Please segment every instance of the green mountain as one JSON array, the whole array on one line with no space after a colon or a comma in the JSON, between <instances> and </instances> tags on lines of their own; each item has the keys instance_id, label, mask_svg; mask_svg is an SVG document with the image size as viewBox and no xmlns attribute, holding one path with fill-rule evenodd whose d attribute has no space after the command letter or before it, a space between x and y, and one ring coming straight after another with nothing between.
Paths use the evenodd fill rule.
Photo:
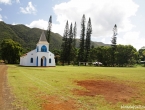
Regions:
<instances>
[{"instance_id":1,"label":"green mountain","mask_svg":"<svg viewBox=\"0 0 145 110\"><path fill-rule=\"evenodd\" d=\"M4 23L5 22L0 21L0 41L4 39L9 38L20 43L25 50L25 51L29 51L37 47L36 46L36 45L39 40L40 36L42 32L42 30L37 28L30 28L26 26L21 24L17 25L13 25ZM53 32L51 33L50 50L59 49L60 49L62 41L62 36L57 33L53 33ZM109 44L104 44L100 42L92 42L92 45L94 45L94 47L99 46L106 46ZM79 47L79 39L77 39L77 47ZM45 32L46 34L46 31Z\"/></svg>"}]
</instances>

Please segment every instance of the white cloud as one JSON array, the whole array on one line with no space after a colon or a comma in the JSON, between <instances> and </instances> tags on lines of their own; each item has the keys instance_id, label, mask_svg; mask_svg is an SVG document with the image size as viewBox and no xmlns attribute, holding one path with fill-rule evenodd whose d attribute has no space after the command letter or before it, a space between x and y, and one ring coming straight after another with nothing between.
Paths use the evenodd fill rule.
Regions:
<instances>
[{"instance_id":1,"label":"white cloud","mask_svg":"<svg viewBox=\"0 0 145 110\"><path fill-rule=\"evenodd\" d=\"M86 21L88 21L88 17L91 17L93 30L93 36L99 37L97 36L107 36L108 34L112 34L112 31L111 31L115 23L119 28L119 32L123 32L130 31L134 26L130 21L130 17L135 15L136 12L138 8L138 5L137 5L131 0L91 0L70 0L70 1L66 3L62 3L54 6L54 11L57 17L57 21L61 24L65 24L66 20L69 20L70 22L74 22L76 21L79 27L81 21L82 15L85 14L86 16ZM80 7L81 6L83 7Z\"/></svg>"},{"instance_id":2,"label":"white cloud","mask_svg":"<svg viewBox=\"0 0 145 110\"><path fill-rule=\"evenodd\" d=\"M1 7L0 10L1 11L2 11Z\"/></svg>"},{"instance_id":3,"label":"white cloud","mask_svg":"<svg viewBox=\"0 0 145 110\"><path fill-rule=\"evenodd\" d=\"M28 4L26 8L20 7L20 12L24 13L25 14L36 14L37 10L36 9L33 5L32 2L28 2Z\"/></svg>"},{"instance_id":4,"label":"white cloud","mask_svg":"<svg viewBox=\"0 0 145 110\"><path fill-rule=\"evenodd\" d=\"M13 25L17 25L14 21L12 24Z\"/></svg>"},{"instance_id":5,"label":"white cloud","mask_svg":"<svg viewBox=\"0 0 145 110\"><path fill-rule=\"evenodd\" d=\"M20 1L18 0L16 0L16 3L20 3Z\"/></svg>"},{"instance_id":6,"label":"white cloud","mask_svg":"<svg viewBox=\"0 0 145 110\"><path fill-rule=\"evenodd\" d=\"M0 0L0 3L7 4L11 4L11 0Z\"/></svg>"},{"instance_id":7,"label":"white cloud","mask_svg":"<svg viewBox=\"0 0 145 110\"><path fill-rule=\"evenodd\" d=\"M0 5L1 3L5 4L9 4L9 6L12 2L12 0L0 0ZM18 0L16 0L16 3L20 3L20 1Z\"/></svg>"},{"instance_id":8,"label":"white cloud","mask_svg":"<svg viewBox=\"0 0 145 110\"><path fill-rule=\"evenodd\" d=\"M127 34L126 32L122 38L118 37L118 40L117 40L119 44L123 44L128 45L126 44L131 44L135 43L138 39L140 34L140 32L127 32Z\"/></svg>"},{"instance_id":9,"label":"white cloud","mask_svg":"<svg viewBox=\"0 0 145 110\"><path fill-rule=\"evenodd\" d=\"M7 16L4 16L5 19L8 19Z\"/></svg>"},{"instance_id":10,"label":"white cloud","mask_svg":"<svg viewBox=\"0 0 145 110\"><path fill-rule=\"evenodd\" d=\"M4 21L2 19L1 13L0 16L0 21Z\"/></svg>"},{"instance_id":11,"label":"white cloud","mask_svg":"<svg viewBox=\"0 0 145 110\"><path fill-rule=\"evenodd\" d=\"M44 19L41 19L33 21L29 24L27 24L25 25L31 28L38 28L42 29L47 30L48 25L48 21L42 20ZM59 33L61 33L60 30L60 29L65 26L58 24L56 24L52 23L52 32L57 33L61 34ZM14 26L16 23L13 23Z\"/></svg>"},{"instance_id":12,"label":"white cloud","mask_svg":"<svg viewBox=\"0 0 145 110\"><path fill-rule=\"evenodd\" d=\"M29 24L27 24L25 25L31 28L35 28L33 27L37 28L44 29L46 30L48 25L48 22L43 20L44 19L41 19L34 21Z\"/></svg>"},{"instance_id":13,"label":"white cloud","mask_svg":"<svg viewBox=\"0 0 145 110\"><path fill-rule=\"evenodd\" d=\"M130 31L126 33L125 33L123 37L122 38L120 37L117 38L118 44L131 45L133 45L134 47L134 44L136 49L140 49L143 45L144 47L144 44L145 38L141 37L143 38L140 37L140 32L138 31L139 32L135 31Z\"/></svg>"},{"instance_id":14,"label":"white cloud","mask_svg":"<svg viewBox=\"0 0 145 110\"><path fill-rule=\"evenodd\" d=\"M17 23L13 22L12 25L18 25L22 23Z\"/></svg>"}]
</instances>

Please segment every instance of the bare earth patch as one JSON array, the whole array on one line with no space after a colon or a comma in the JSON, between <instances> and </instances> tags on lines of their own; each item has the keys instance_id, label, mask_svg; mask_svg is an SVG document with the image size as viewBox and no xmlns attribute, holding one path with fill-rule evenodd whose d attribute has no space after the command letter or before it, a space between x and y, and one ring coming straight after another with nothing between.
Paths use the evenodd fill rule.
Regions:
<instances>
[{"instance_id":1,"label":"bare earth patch","mask_svg":"<svg viewBox=\"0 0 145 110\"><path fill-rule=\"evenodd\" d=\"M77 110L77 109L75 101L68 99L70 100L63 100L59 98L56 96L48 96L50 97L45 96L45 97L42 98L46 98L46 102L43 104L42 105L42 109L45 110Z\"/></svg>"},{"instance_id":2,"label":"bare earth patch","mask_svg":"<svg viewBox=\"0 0 145 110\"><path fill-rule=\"evenodd\" d=\"M73 90L74 94L82 96L91 96L93 97L97 95L102 95L106 100L106 101L114 103L120 102L124 102L126 103L130 102L133 97L138 97L139 99L138 93L135 87L133 87L126 85L122 83L110 81L104 80L84 80L82 81L76 81L77 85L81 86L87 89L85 90L79 90L77 89Z\"/></svg>"}]
</instances>

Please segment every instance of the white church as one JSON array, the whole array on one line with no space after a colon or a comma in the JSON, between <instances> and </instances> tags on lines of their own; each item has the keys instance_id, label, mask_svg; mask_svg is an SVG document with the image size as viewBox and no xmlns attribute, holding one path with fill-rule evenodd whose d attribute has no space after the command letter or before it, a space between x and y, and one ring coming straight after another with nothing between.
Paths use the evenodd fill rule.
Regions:
<instances>
[{"instance_id":1,"label":"white church","mask_svg":"<svg viewBox=\"0 0 145 110\"><path fill-rule=\"evenodd\" d=\"M36 66L40 67L38 66L47 67L52 67L50 66L54 67L56 66L55 64L55 60L54 55L53 53L49 51L49 44L46 39L46 37L44 31L42 31L42 33L38 42L36 45L36 49L33 50L27 53L20 57L20 65L23 66Z\"/></svg>"}]
</instances>

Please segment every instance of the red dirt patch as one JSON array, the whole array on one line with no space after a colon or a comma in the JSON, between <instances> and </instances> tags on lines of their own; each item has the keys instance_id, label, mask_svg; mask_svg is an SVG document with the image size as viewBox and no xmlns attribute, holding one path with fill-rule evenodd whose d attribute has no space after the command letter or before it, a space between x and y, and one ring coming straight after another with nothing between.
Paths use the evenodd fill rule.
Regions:
<instances>
[{"instance_id":1,"label":"red dirt patch","mask_svg":"<svg viewBox=\"0 0 145 110\"><path fill-rule=\"evenodd\" d=\"M135 97L139 97L138 96L137 92L134 91L138 91L135 88L121 83L117 82L102 80L85 80L83 81L77 81L77 85L84 87L88 90L84 91L86 90L78 90L78 89L73 91L74 93L75 94L85 96L91 96L93 97L97 95L101 95L108 101L113 103L122 102L130 102L131 98Z\"/></svg>"},{"instance_id":2,"label":"red dirt patch","mask_svg":"<svg viewBox=\"0 0 145 110\"><path fill-rule=\"evenodd\" d=\"M72 100L62 100L57 97L48 97L49 98L46 97L44 98L47 98L47 101L42 105L43 110L77 110L75 105L76 103Z\"/></svg>"}]
</instances>

